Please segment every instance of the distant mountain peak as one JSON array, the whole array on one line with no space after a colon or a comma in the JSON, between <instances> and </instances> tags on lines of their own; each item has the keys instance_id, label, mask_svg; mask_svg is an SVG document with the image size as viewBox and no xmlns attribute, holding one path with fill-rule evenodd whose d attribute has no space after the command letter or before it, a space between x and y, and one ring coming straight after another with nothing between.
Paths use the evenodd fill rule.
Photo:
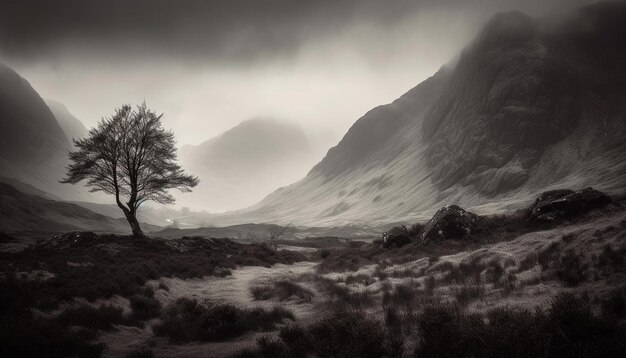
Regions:
<instances>
[{"instance_id":1,"label":"distant mountain peak","mask_svg":"<svg viewBox=\"0 0 626 358\"><path fill-rule=\"evenodd\" d=\"M311 147L304 132L298 125L291 122L265 117L258 117L243 122L219 135L197 145L186 145L181 148L180 157L184 167L200 178L200 184L194 191L194 196L181 196L179 200L183 205L210 208L214 210L236 209L253 204L277 188L290 183L303 177L314 161ZM198 200L202 203L194 205Z\"/></svg>"}]
</instances>

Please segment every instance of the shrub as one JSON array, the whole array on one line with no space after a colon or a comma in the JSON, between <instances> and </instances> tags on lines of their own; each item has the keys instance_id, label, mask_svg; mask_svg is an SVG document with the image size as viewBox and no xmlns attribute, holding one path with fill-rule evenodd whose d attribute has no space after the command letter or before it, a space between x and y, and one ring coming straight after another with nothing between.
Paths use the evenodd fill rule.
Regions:
<instances>
[{"instance_id":1,"label":"shrub","mask_svg":"<svg viewBox=\"0 0 626 358\"><path fill-rule=\"evenodd\" d=\"M603 301L601 305L602 311L604 316L610 317L614 317L619 319L626 318L626 291L623 289L613 289L609 294L607 299Z\"/></svg>"},{"instance_id":2,"label":"shrub","mask_svg":"<svg viewBox=\"0 0 626 358\"><path fill-rule=\"evenodd\" d=\"M153 295L152 296L148 296L137 294L130 297L130 304L132 311L132 319L135 321L144 321L156 317L158 317L161 311L161 305L159 301L155 299Z\"/></svg>"},{"instance_id":3,"label":"shrub","mask_svg":"<svg viewBox=\"0 0 626 358\"><path fill-rule=\"evenodd\" d=\"M345 280L345 284L347 285L356 284L360 284L365 286L369 286L375 282L374 278L368 275L364 274L358 274L356 275L350 274L346 276Z\"/></svg>"},{"instance_id":4,"label":"shrub","mask_svg":"<svg viewBox=\"0 0 626 358\"><path fill-rule=\"evenodd\" d=\"M463 313L458 307L442 306L431 306L426 308L418 318L421 333L419 345L415 357L578 357L618 357L626 346L626 329L620 326L612 317L604 315L594 316L588 301L571 295L561 295L555 299L550 309L546 312L539 311L534 313L525 310L507 309L496 309L483 316L473 313Z\"/></svg>"},{"instance_id":5,"label":"shrub","mask_svg":"<svg viewBox=\"0 0 626 358\"><path fill-rule=\"evenodd\" d=\"M22 357L26 358L43 356L55 358L75 356L82 357L100 357L105 345L101 343L92 343L98 334L95 330L87 328L69 327L69 323L74 319L66 319L34 317L30 307L35 298L30 282L20 282L10 276L0 282L0 357ZM90 317L88 326L97 326ZM105 310L95 313L100 316ZM110 317L106 314L102 314L105 318ZM72 316L67 313L65 317Z\"/></svg>"},{"instance_id":6,"label":"shrub","mask_svg":"<svg viewBox=\"0 0 626 358\"><path fill-rule=\"evenodd\" d=\"M235 356L240 358L273 357L301 357L312 356L324 358L329 357L346 358L351 357L376 358L386 355L384 328L377 321L368 319L363 313L345 311L336 313L306 328L295 325L290 325L280 329L279 340L259 339L255 348L240 353Z\"/></svg>"},{"instance_id":7,"label":"shrub","mask_svg":"<svg viewBox=\"0 0 626 358\"><path fill-rule=\"evenodd\" d=\"M6 243L13 242L15 239L11 236L7 234L4 232L0 232L0 243Z\"/></svg>"},{"instance_id":8,"label":"shrub","mask_svg":"<svg viewBox=\"0 0 626 358\"><path fill-rule=\"evenodd\" d=\"M348 287L341 285L330 279L318 275L315 278L315 283L319 291L320 291L326 294L331 302L339 306L344 305L355 308L360 308L373 304L373 297L366 291L351 291Z\"/></svg>"},{"instance_id":9,"label":"shrub","mask_svg":"<svg viewBox=\"0 0 626 358\"><path fill-rule=\"evenodd\" d=\"M309 289L305 288L298 284L288 280L279 280L270 285L258 286L254 286L249 289L255 300L266 300L275 299L280 301L284 301L294 297L298 298L305 301L310 302L314 295Z\"/></svg>"},{"instance_id":10,"label":"shrub","mask_svg":"<svg viewBox=\"0 0 626 358\"><path fill-rule=\"evenodd\" d=\"M614 250L610 245L606 245L601 253L598 258L598 267L602 268L606 272L604 273L618 272L624 268L624 264L625 260L624 257L626 254L626 249L622 249Z\"/></svg>"},{"instance_id":11,"label":"shrub","mask_svg":"<svg viewBox=\"0 0 626 358\"><path fill-rule=\"evenodd\" d=\"M394 290L391 292L384 292L382 302L384 306L389 307L400 308L404 310L408 316L412 316L415 309L415 301L417 297L421 294L421 291L417 289L413 286L409 284L400 284L395 286Z\"/></svg>"},{"instance_id":12,"label":"shrub","mask_svg":"<svg viewBox=\"0 0 626 358\"><path fill-rule=\"evenodd\" d=\"M483 297L485 293L485 288L481 285L464 285L459 288L454 288L454 296L456 300L459 304L464 305L476 299Z\"/></svg>"},{"instance_id":13,"label":"shrub","mask_svg":"<svg viewBox=\"0 0 626 358\"><path fill-rule=\"evenodd\" d=\"M553 268L558 258L559 248L559 242L554 241L548 247L540 251L537 256L537 262L541 267L544 271L548 269Z\"/></svg>"},{"instance_id":14,"label":"shrub","mask_svg":"<svg viewBox=\"0 0 626 358\"><path fill-rule=\"evenodd\" d=\"M65 326L78 326L100 330L109 330L113 328L113 325L126 323L126 320L123 314L123 309L115 306L107 305L103 305L97 308L87 305L83 305L78 307L72 307L64 310L55 318L59 323Z\"/></svg>"},{"instance_id":15,"label":"shrub","mask_svg":"<svg viewBox=\"0 0 626 358\"><path fill-rule=\"evenodd\" d=\"M561 259L561 263L560 267L556 271L557 278L565 283L570 286L575 286L586 280L585 271L587 269L587 265L583 262L584 258L579 254L575 253L573 250L569 250Z\"/></svg>"},{"instance_id":16,"label":"shrub","mask_svg":"<svg viewBox=\"0 0 626 358\"><path fill-rule=\"evenodd\" d=\"M286 319L294 319L293 313L279 307L268 311L260 309L244 310L228 304L222 304L209 307L187 298L181 298L166 308L163 315L161 324L154 325L153 329L156 335L169 337L172 343L184 343L194 341L224 341L241 335L249 331L268 330L274 329L277 323L281 323Z\"/></svg>"},{"instance_id":17,"label":"shrub","mask_svg":"<svg viewBox=\"0 0 626 358\"><path fill-rule=\"evenodd\" d=\"M434 276L430 275L427 275L424 281L425 291L425 292L431 295L434 293L434 289L436 288L436 280Z\"/></svg>"},{"instance_id":18,"label":"shrub","mask_svg":"<svg viewBox=\"0 0 626 358\"><path fill-rule=\"evenodd\" d=\"M145 294L145 281L157 279L163 276L176 277L183 279L212 275L219 276L229 275L231 269L244 265L270 266L276 263L291 263L305 259L303 254L283 250L276 252L268 250L259 245L240 244L226 239L185 238L169 240L154 239L146 240L137 240L128 236L104 235L75 232L56 236L42 241L36 245L21 252L0 252L0 276L7 276L20 271L28 272L41 267L54 274L54 278L44 281L32 282L21 287L30 291L29 303L30 307L48 310L56 308L60 302L70 300L76 297L83 297L90 301L102 298L109 298L117 294L129 298L135 294ZM67 261L85 264L77 266L68 266Z\"/></svg>"},{"instance_id":19,"label":"shrub","mask_svg":"<svg viewBox=\"0 0 626 358\"><path fill-rule=\"evenodd\" d=\"M55 320L41 319L36 319L30 316L6 318L1 316L0 333L0 356L5 357L36 358L45 356L51 358L74 357L100 357L105 347L104 343L92 343L97 335L95 331L86 329L70 329Z\"/></svg>"},{"instance_id":20,"label":"shrub","mask_svg":"<svg viewBox=\"0 0 626 358\"><path fill-rule=\"evenodd\" d=\"M389 274L386 272L384 267L380 264L378 264L374 272L374 276L376 276L381 282L389 277Z\"/></svg>"},{"instance_id":21,"label":"shrub","mask_svg":"<svg viewBox=\"0 0 626 358\"><path fill-rule=\"evenodd\" d=\"M123 357L127 358L153 358L154 356L153 351L148 348L141 348L136 350L135 350L128 353Z\"/></svg>"}]
</instances>

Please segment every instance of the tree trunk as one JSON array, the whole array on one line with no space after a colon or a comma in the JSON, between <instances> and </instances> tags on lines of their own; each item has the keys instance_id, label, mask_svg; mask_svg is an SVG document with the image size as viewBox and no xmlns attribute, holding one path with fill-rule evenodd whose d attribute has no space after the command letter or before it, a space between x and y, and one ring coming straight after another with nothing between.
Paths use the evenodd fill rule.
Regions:
<instances>
[{"instance_id":1,"label":"tree trunk","mask_svg":"<svg viewBox=\"0 0 626 358\"><path fill-rule=\"evenodd\" d=\"M147 237L143 232L140 227L140 225L134 214L130 213L125 213L126 215L127 220L129 223L131 227L133 236L137 238L147 238Z\"/></svg>"}]
</instances>

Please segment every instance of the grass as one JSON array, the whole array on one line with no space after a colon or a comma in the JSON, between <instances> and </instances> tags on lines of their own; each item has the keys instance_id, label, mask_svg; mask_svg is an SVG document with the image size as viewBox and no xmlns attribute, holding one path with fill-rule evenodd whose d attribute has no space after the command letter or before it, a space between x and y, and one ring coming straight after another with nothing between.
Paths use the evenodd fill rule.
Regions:
<instances>
[{"instance_id":1,"label":"grass","mask_svg":"<svg viewBox=\"0 0 626 358\"><path fill-rule=\"evenodd\" d=\"M80 305L82 306L68 308L61 312L55 319L63 326L78 326L102 331L111 330L115 324L123 324L127 322L122 309L118 307L109 305L103 305L97 308L87 305Z\"/></svg>"},{"instance_id":2,"label":"grass","mask_svg":"<svg viewBox=\"0 0 626 358\"><path fill-rule=\"evenodd\" d=\"M383 294L382 301L383 307L389 308L393 308L396 313L400 309L411 318L416 310L417 298L424 295L425 291L418 289L416 284L410 281L409 283L396 285L391 291L384 291Z\"/></svg>"},{"instance_id":3,"label":"grass","mask_svg":"<svg viewBox=\"0 0 626 358\"><path fill-rule=\"evenodd\" d=\"M0 244L3 243L9 243L15 241L15 239L11 236L8 234L4 232L0 232Z\"/></svg>"},{"instance_id":4,"label":"grass","mask_svg":"<svg viewBox=\"0 0 626 358\"><path fill-rule=\"evenodd\" d=\"M472 301L481 298L485 295L485 288L481 285L463 285L460 287L453 289L453 294L457 303L461 305L466 305Z\"/></svg>"},{"instance_id":5,"label":"grass","mask_svg":"<svg viewBox=\"0 0 626 358\"><path fill-rule=\"evenodd\" d=\"M132 312L131 320L135 322L140 322L148 320L159 316L162 308L160 302L154 298L154 294L153 289L149 288L144 290L143 294L135 294L130 297L130 304Z\"/></svg>"},{"instance_id":6,"label":"grass","mask_svg":"<svg viewBox=\"0 0 626 358\"><path fill-rule=\"evenodd\" d=\"M150 349L146 348L141 348L127 353L124 357L125 358L153 358L154 356L153 352Z\"/></svg>"},{"instance_id":7,"label":"grass","mask_svg":"<svg viewBox=\"0 0 626 358\"><path fill-rule=\"evenodd\" d=\"M76 297L83 297L90 301L100 298L109 298L116 294L129 298L136 294L141 294L146 281L156 279L165 276L185 279L212 275L219 276L230 275L230 270L240 266L270 266L276 263L284 263L288 264L305 259L302 254L286 251L271 251L260 245L244 245L225 239L216 239L186 238L171 240L150 239L146 240L138 240L129 236L97 235L90 233L70 233L44 241L35 247L19 253L0 253L0 273L7 277L17 272L29 272L36 269L51 272L56 276L47 281L16 282L24 287L20 292L31 291L30 297L25 297L33 307L41 309L54 309L60 302L70 300ZM82 265L68 265L69 261Z\"/></svg>"},{"instance_id":8,"label":"grass","mask_svg":"<svg viewBox=\"0 0 626 358\"><path fill-rule=\"evenodd\" d=\"M162 315L162 309L152 290L145 287L146 281L166 276L182 278L229 275L231 269L247 265L270 266L276 263L291 263L306 259L302 254L285 251L274 252L259 245L246 245L223 239L184 238L172 240L151 239L139 240L128 236L102 235L75 232L57 236L43 241L21 253L0 252L0 357L98 357L106 347L100 343L94 343L100 331L110 330L115 324L143 326L145 321ZM242 330L266 328L279 320L292 317L289 312L278 309L271 311L242 311L223 307L214 312L213 321L226 320L224 333L213 333L213 338L235 334ZM66 309L54 318L34 317L31 310L51 311L64 302L71 302L79 296L91 301L110 298L113 294L129 298L132 312L125 316L121 308L108 305L97 307L86 305ZM52 278L44 280L23 279L19 272L29 272L40 270L52 273ZM245 317L233 325L228 323L228 312L234 312L235 317ZM159 289L168 289L164 284Z\"/></svg>"},{"instance_id":9,"label":"grass","mask_svg":"<svg viewBox=\"0 0 626 358\"><path fill-rule=\"evenodd\" d=\"M344 281L346 285L359 285L368 286L376 282L376 279L366 274L349 274L345 277Z\"/></svg>"},{"instance_id":10,"label":"grass","mask_svg":"<svg viewBox=\"0 0 626 358\"><path fill-rule=\"evenodd\" d=\"M318 291L324 294L329 302L335 307L363 308L372 305L374 302L373 296L367 290L361 291L354 291L346 286L332 280L316 274L313 279Z\"/></svg>"},{"instance_id":11,"label":"grass","mask_svg":"<svg viewBox=\"0 0 626 358\"><path fill-rule=\"evenodd\" d=\"M280 280L267 285L258 285L250 288L250 292L255 300L269 300L274 299L280 301L285 301L291 298L296 298L308 302L310 302L314 296L313 292L292 281L286 280Z\"/></svg>"},{"instance_id":12,"label":"grass","mask_svg":"<svg viewBox=\"0 0 626 358\"><path fill-rule=\"evenodd\" d=\"M244 351L234 356L240 358L275 357L279 358L286 357L333 357L340 358L357 357L370 358L386 356L385 345L385 334L383 326L377 321L369 318L362 312L355 312L343 311L335 314L308 327L304 327L297 325L290 325L281 329L277 339L261 338L257 341L257 347Z\"/></svg>"},{"instance_id":13,"label":"grass","mask_svg":"<svg viewBox=\"0 0 626 358\"><path fill-rule=\"evenodd\" d=\"M99 357L104 348L104 344L92 343L97 336L97 331L89 328L71 327L72 324L80 323L89 326L103 326L108 327L110 322L101 323L94 320L94 316L117 322L119 318L118 311L107 308L100 310L94 309L86 314L86 318L77 316L78 311L69 312L64 316L57 318L47 318L34 315L29 305L34 299L36 292L17 283L13 275L0 282L0 356L5 357L66 357L70 356L85 357Z\"/></svg>"},{"instance_id":14,"label":"grass","mask_svg":"<svg viewBox=\"0 0 626 358\"><path fill-rule=\"evenodd\" d=\"M293 320L294 316L291 312L277 306L268 312L262 309L241 309L229 304L221 304L209 306L187 298L181 298L166 308L163 313L161 322L152 328L157 336L164 336L169 337L171 343L185 343L195 341L224 341L234 338L251 331L265 331L274 329L277 325L286 320Z\"/></svg>"},{"instance_id":15,"label":"grass","mask_svg":"<svg viewBox=\"0 0 626 358\"><path fill-rule=\"evenodd\" d=\"M588 297L565 294L556 297L548 309L536 311L508 308L494 309L484 314L465 312L457 305L428 305L410 319L402 318L394 307L387 307L383 321L372 319L363 311L336 311L326 318L310 326L290 325L282 328L277 338L262 337L258 340L255 348L245 350L235 356L239 358L316 356L314 357L401 357L405 356L426 357L557 357L586 357L593 358L621 356L626 348L626 328L624 320L626 296L624 289L613 291L610 297L601 300L602 312L595 311ZM416 324L416 330L406 328Z\"/></svg>"}]
</instances>

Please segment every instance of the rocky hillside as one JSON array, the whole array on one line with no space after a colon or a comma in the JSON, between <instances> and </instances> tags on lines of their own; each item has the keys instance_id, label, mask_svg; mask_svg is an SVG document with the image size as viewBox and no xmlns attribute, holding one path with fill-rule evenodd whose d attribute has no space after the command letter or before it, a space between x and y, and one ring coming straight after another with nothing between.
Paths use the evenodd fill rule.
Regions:
<instances>
[{"instance_id":1,"label":"rocky hillside","mask_svg":"<svg viewBox=\"0 0 626 358\"><path fill-rule=\"evenodd\" d=\"M257 202L277 188L302 178L313 163L313 155L306 136L298 126L271 119L253 119L244 122L220 135L198 145L186 145L181 148L180 159L185 169L200 177L200 183L192 195L182 195L177 199L180 204L216 210L230 210L247 206Z\"/></svg>"},{"instance_id":2,"label":"rocky hillside","mask_svg":"<svg viewBox=\"0 0 626 358\"><path fill-rule=\"evenodd\" d=\"M596 164L586 162L600 160L605 166L605 159L617 150L615 154L624 153L623 141L625 108L623 94L626 87L626 77L623 71L626 45L619 38L626 28L626 7L622 4L602 4L583 9L568 21L549 32L541 31L542 25L524 14L518 13L501 14L493 18L473 44L465 51L443 93L431 107L425 119L423 131L429 145L427 156L433 180L442 191L454 186L473 188L479 195L496 196L529 183L534 186L541 186L565 179L589 164L595 169ZM570 153L554 153L560 147ZM546 171L554 164L556 170Z\"/></svg>"},{"instance_id":3,"label":"rocky hillside","mask_svg":"<svg viewBox=\"0 0 626 358\"><path fill-rule=\"evenodd\" d=\"M483 212L518 206L525 202L529 196L549 188L592 186L611 192L623 191L626 171L625 117L626 113L626 80L623 68L626 58L626 43L619 38L626 30L626 4L617 2L593 5L581 9L564 20L537 20L517 12L501 14L494 17L465 49L456 65L446 67L392 103L375 108L356 121L346 135L303 180L278 190L251 208L214 218L216 223L273 221L331 225L353 222L381 223L429 216L442 205L457 204Z\"/></svg>"}]
</instances>

